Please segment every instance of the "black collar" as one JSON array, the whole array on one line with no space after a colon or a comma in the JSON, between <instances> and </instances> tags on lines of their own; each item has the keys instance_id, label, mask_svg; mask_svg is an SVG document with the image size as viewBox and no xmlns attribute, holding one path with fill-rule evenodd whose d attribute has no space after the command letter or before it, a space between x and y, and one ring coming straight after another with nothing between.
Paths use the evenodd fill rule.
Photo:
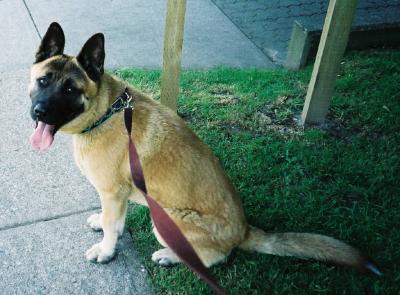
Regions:
<instances>
[{"instance_id":1,"label":"black collar","mask_svg":"<svg viewBox=\"0 0 400 295\"><path fill-rule=\"evenodd\" d=\"M110 108L107 109L106 113L91 125L83 130L82 129L81 134L88 132L92 130L100 125L110 118L112 115L121 111L128 107L132 107L131 103L132 101L132 96L128 93L128 89L126 87L124 91L115 101L114 101Z\"/></svg>"}]
</instances>

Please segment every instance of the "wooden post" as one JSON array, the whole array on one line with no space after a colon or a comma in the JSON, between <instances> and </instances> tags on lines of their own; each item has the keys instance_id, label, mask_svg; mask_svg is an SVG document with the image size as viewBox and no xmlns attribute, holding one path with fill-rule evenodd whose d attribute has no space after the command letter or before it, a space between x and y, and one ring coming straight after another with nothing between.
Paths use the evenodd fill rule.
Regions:
<instances>
[{"instance_id":1,"label":"wooden post","mask_svg":"<svg viewBox=\"0 0 400 295\"><path fill-rule=\"evenodd\" d=\"M167 0L167 8L164 41L163 64L163 70L161 82L161 103L176 111L177 109L177 100L179 93L179 87L181 64L182 48L183 44L184 26L186 6L186 0Z\"/></svg>"},{"instance_id":2,"label":"wooden post","mask_svg":"<svg viewBox=\"0 0 400 295\"><path fill-rule=\"evenodd\" d=\"M285 67L290 69L297 70L301 68L306 64L310 49L311 45L311 39L309 31L301 25L298 21L294 21L291 38L289 43L287 56L286 60Z\"/></svg>"},{"instance_id":3,"label":"wooden post","mask_svg":"<svg viewBox=\"0 0 400 295\"><path fill-rule=\"evenodd\" d=\"M357 0L330 0L329 5L315 62L301 118L303 124L314 123L322 123L325 119L333 92L337 75L342 57L347 44L349 34L357 3Z\"/></svg>"}]
</instances>

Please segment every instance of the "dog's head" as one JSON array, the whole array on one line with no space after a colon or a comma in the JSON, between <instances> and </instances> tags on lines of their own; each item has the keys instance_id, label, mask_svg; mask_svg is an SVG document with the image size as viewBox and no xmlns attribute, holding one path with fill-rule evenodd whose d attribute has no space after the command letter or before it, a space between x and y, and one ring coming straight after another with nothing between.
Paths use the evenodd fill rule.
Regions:
<instances>
[{"instance_id":1,"label":"dog's head","mask_svg":"<svg viewBox=\"0 0 400 295\"><path fill-rule=\"evenodd\" d=\"M92 97L96 95L101 78L104 72L104 60L105 56L104 45L104 36L100 33L94 35L85 43L80 52L76 57L69 56L64 54L65 37L61 26L57 23L52 23L45 34L37 51L35 62L31 69L31 81L29 87L29 94L32 102L30 113L33 120L37 122L35 130L31 137L31 143L34 148L40 150L47 149L53 141L54 135L60 128L67 128L75 124L79 121L78 117L86 111L90 106Z\"/></svg>"}]
</instances>

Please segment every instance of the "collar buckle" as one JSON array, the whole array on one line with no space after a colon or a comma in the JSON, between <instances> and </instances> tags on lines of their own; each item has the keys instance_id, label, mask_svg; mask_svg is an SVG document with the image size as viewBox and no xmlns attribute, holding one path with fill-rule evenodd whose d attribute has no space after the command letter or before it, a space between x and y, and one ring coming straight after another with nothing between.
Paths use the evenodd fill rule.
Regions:
<instances>
[{"instance_id":1,"label":"collar buckle","mask_svg":"<svg viewBox=\"0 0 400 295\"><path fill-rule=\"evenodd\" d=\"M103 123L107 120L114 114L122 111L123 110L130 108L133 110L134 106L133 105L134 99L133 101L133 96L129 93L127 88L125 88L124 92L117 98L111 106L106 112L106 113L90 126L84 129L81 133L85 133L89 131L90 131Z\"/></svg>"},{"instance_id":2,"label":"collar buckle","mask_svg":"<svg viewBox=\"0 0 400 295\"><path fill-rule=\"evenodd\" d=\"M130 96L126 91L127 96L128 94L128 99L123 102L123 108L125 109L129 108L133 108L132 101L133 98L131 94Z\"/></svg>"}]
</instances>

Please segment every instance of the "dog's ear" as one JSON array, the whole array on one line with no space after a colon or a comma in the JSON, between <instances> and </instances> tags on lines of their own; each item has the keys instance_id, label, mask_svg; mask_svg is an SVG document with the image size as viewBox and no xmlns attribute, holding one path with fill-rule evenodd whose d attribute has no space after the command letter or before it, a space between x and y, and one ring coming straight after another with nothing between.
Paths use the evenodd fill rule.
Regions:
<instances>
[{"instance_id":1,"label":"dog's ear","mask_svg":"<svg viewBox=\"0 0 400 295\"><path fill-rule=\"evenodd\" d=\"M77 57L77 59L80 64L85 70L90 78L94 81L99 81L101 77L104 72L104 61L105 57L104 40L104 35L101 33L97 33L90 38L84 45Z\"/></svg>"},{"instance_id":2,"label":"dog's ear","mask_svg":"<svg viewBox=\"0 0 400 295\"><path fill-rule=\"evenodd\" d=\"M64 33L61 27L58 23L54 22L50 24L50 25L46 33L42 39L41 43L37 51L35 58L35 63L40 62L44 60L53 56L63 54L65 42L65 38Z\"/></svg>"}]
</instances>

